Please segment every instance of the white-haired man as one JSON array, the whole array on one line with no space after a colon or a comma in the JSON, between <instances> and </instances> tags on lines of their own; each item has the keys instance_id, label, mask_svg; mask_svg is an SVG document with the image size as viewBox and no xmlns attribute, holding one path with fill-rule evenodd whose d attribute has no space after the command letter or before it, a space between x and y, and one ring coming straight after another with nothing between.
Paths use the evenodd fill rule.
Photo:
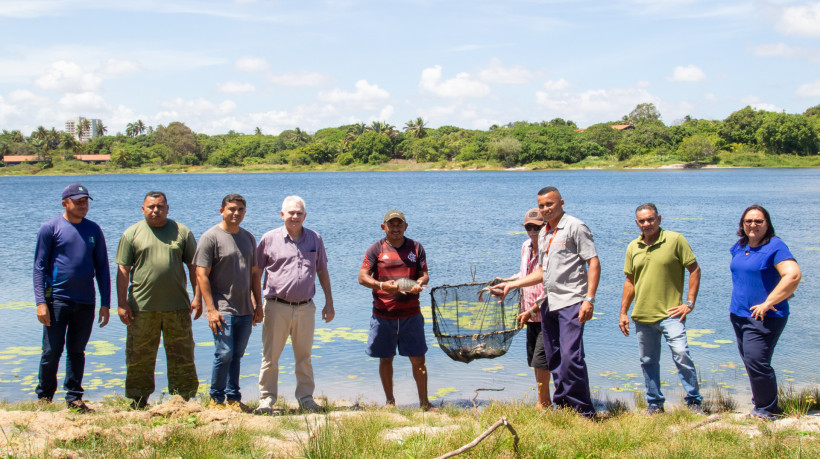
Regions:
<instances>
[{"instance_id":1,"label":"white-haired man","mask_svg":"<svg viewBox=\"0 0 820 459\"><path fill-rule=\"evenodd\" d=\"M263 325L263 354L259 378L260 404L256 411L259 414L271 414L278 397L279 358L290 336L293 347L297 382L295 394L301 408L310 411L321 410L313 398L314 383L311 355L314 335L315 315L316 308L312 299L315 293L315 279L318 278L325 296L325 305L322 311L322 318L329 323L335 315L327 266L327 258L323 242L318 233L303 227L306 213L304 200L297 196L289 196L284 199L280 213L285 225L265 233L259 241L256 254L257 266L264 271L264 291L265 301Z\"/></svg>"}]
</instances>

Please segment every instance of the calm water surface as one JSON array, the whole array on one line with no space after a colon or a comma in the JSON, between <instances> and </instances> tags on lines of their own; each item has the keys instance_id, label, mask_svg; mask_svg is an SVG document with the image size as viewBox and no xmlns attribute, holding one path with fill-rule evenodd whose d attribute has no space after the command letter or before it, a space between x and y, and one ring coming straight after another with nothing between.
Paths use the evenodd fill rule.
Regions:
<instances>
[{"instance_id":1,"label":"calm water surface","mask_svg":"<svg viewBox=\"0 0 820 459\"><path fill-rule=\"evenodd\" d=\"M624 250L639 233L633 221L635 206L650 200L659 206L664 228L685 234L704 272L696 309L687 322L692 354L707 389L719 385L747 400L748 384L736 347L727 312L731 289L728 249L734 243L740 212L753 202L769 208L778 234L789 246L802 267L804 279L792 303L792 315L773 359L781 384L820 384L817 325L820 314L815 305L820 289L817 278L820 218L817 211L820 170L736 170L689 171L431 172L151 175L59 177L0 177L0 317L7 325L0 337L0 399L15 400L34 398L42 330L35 316L31 279L35 235L41 222L61 213L60 194L64 185L78 180L89 188L94 199L88 217L100 224L106 235L113 279L115 250L122 231L142 217L139 207L147 190L162 190L169 196L170 217L189 226L197 237L219 221L218 209L223 195L237 191L249 201L244 227L258 236L281 223L278 210L285 195L298 194L307 201L307 225L325 238L337 315L329 325L318 321L313 361L317 385L316 395L383 402L376 361L364 353L371 302L370 291L356 283L365 248L382 236L378 223L390 208L403 209L409 221L408 235L426 246L432 286L471 282L471 266L477 267L476 281L516 273L521 242L526 238L520 225L526 210L536 206L535 193L545 185L557 186L562 192L567 212L584 220L594 233L603 273L597 296L595 320L586 325L585 347L595 397L632 399L631 391L643 388L635 335L625 338L618 328ZM504 388L504 392L491 392L493 398L510 399L535 396L532 372L525 363L525 336L519 333L508 355L492 360L480 360L467 364L452 361L436 348L427 308L429 391L438 401L472 399L475 388ZM123 393L125 328L114 313L108 327L94 329L88 351L84 384L88 399ZM243 365L242 389L245 400L259 397L256 385L261 349L261 327L255 328ZM206 319L194 323L197 368L204 392L209 384L213 345ZM396 396L400 404L417 403L408 359L395 359ZM281 360L280 393L292 400L295 384L292 353L288 345ZM663 352L663 368L669 402L678 403L682 394L668 351ZM163 351L157 355L157 396L166 385ZM323 297L317 285L317 306L323 307ZM424 294L421 306L429 308L429 295Z\"/></svg>"}]
</instances>

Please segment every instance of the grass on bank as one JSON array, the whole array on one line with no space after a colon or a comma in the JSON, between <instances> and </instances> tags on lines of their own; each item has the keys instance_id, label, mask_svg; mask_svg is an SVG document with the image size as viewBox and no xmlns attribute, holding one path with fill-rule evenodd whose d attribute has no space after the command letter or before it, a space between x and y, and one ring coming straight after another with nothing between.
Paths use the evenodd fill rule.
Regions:
<instances>
[{"instance_id":1,"label":"grass on bank","mask_svg":"<svg viewBox=\"0 0 820 459\"><path fill-rule=\"evenodd\" d=\"M34 402L0 403L0 457L194 457L198 458L247 457L287 457L332 458L384 457L423 458L439 456L467 444L500 418L505 416L518 432L520 457L820 457L820 434L814 431L727 414L720 421L708 423L706 416L694 414L682 407L668 405L666 413L650 416L619 401L607 403L611 412L600 420L589 421L567 410L541 411L520 401L492 402L479 410L446 404L437 412L425 412L410 408L384 410L377 408L330 408L327 414L299 413L276 417L242 414L224 410L207 409L207 398L186 404L180 400L175 409L140 411L128 410L128 400L121 397L110 397L100 404L93 404L98 412L85 415L69 412L61 402L43 406ZM489 458L515 458L512 435L504 429L498 429L464 457ZM814 409L819 389L783 391L784 405L814 397ZM174 405L171 399L157 408Z\"/></svg>"},{"instance_id":2,"label":"grass on bank","mask_svg":"<svg viewBox=\"0 0 820 459\"><path fill-rule=\"evenodd\" d=\"M301 165L279 164L259 164L230 167L217 167L208 165L194 166L176 164L168 165L146 165L136 168L120 168L110 164L90 164L75 160L55 161L53 167L44 169L34 164L24 164L0 167L0 175L11 176L54 175L119 174L183 173L234 173L257 172L331 172L406 171L447 170L507 170L506 164L496 161L446 161L419 163L413 160L394 160L381 164L359 164L344 166L334 163ZM615 156L588 157L575 164L568 164L558 161L541 161L513 168L527 170L600 169L655 168L686 163L676 155L660 155L650 154L636 156L620 161ZM820 156L772 155L747 151L728 152L723 150L716 157L712 165L719 167L807 168L820 167Z\"/></svg>"}]
</instances>

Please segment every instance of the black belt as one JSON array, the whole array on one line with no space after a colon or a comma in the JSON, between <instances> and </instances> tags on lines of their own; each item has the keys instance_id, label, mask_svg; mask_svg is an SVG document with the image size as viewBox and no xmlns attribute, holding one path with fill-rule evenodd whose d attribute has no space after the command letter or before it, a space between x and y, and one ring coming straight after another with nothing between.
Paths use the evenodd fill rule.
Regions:
<instances>
[{"instance_id":1,"label":"black belt","mask_svg":"<svg viewBox=\"0 0 820 459\"><path fill-rule=\"evenodd\" d=\"M291 306L301 306L310 303L311 299L306 300L297 302L292 302L276 297L274 297L269 299L276 301L280 303L287 304Z\"/></svg>"}]
</instances>

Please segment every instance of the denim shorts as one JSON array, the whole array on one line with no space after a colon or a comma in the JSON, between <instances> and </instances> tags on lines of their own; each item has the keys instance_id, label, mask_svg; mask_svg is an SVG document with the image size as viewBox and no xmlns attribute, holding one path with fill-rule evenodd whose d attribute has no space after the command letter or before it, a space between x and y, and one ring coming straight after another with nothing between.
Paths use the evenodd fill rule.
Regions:
<instances>
[{"instance_id":1,"label":"denim shorts","mask_svg":"<svg viewBox=\"0 0 820 459\"><path fill-rule=\"evenodd\" d=\"M368 356L379 358L393 358L396 354L396 347L400 356L417 357L425 355L427 351L423 317L420 313L409 318L397 319L387 319L371 316L370 327L366 352Z\"/></svg>"}]
</instances>

